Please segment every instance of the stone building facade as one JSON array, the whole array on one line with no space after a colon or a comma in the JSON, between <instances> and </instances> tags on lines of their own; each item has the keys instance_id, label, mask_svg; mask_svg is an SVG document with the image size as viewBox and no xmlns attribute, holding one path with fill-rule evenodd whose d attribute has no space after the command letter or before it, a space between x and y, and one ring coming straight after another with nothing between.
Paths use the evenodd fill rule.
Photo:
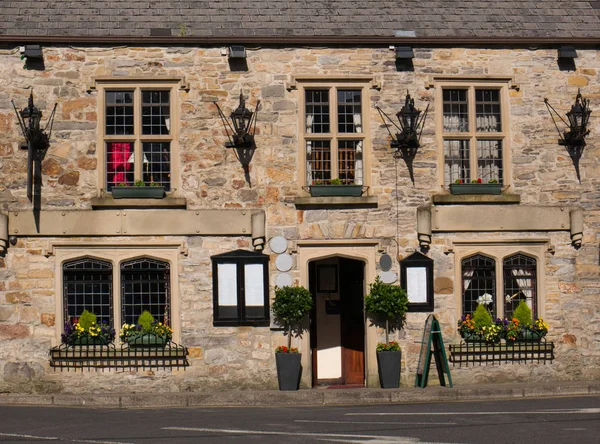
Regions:
<instances>
[{"instance_id":1,"label":"stone building facade","mask_svg":"<svg viewBox=\"0 0 600 444\"><path fill-rule=\"evenodd\" d=\"M293 340L303 353L303 387L329 383L350 383L344 359L346 338L359 336L362 385L378 387L375 347L383 334L366 319L345 327L333 309L329 314L325 306L351 292L359 305L375 277L383 273L379 260L384 253L394 258L391 270L399 285L400 261L421 249L434 263L434 308L446 345L461 342L455 327L464 312L465 262L474 257L493 261L494 286L480 290L493 293L498 316L505 313L505 260L518 257L533 260L536 312L551 326L547 339L555 344L553 362L450 367L454 384L599 378L600 206L600 121L595 109L600 97L600 65L597 48L577 46L576 68L564 70L557 64L557 45L415 44L411 70L399 68L389 45L247 45L247 69L233 70L224 44L83 42L79 44L52 42L43 45L44 69L24 69L17 46L19 38L11 38L0 51L0 201L4 223L4 255L0 260L0 392L40 392L199 391L218 388L276 388L274 348L286 342L283 333L269 322L258 325L218 325L216 321L212 257L237 250L260 250L269 257L268 294L272 299L275 285L288 280L313 290L320 315L302 337ZM124 309L124 266L142 259L168 265L170 322L175 342L189 348L189 366L184 369L126 369L58 371L50 367L48 350L59 345L65 320L66 263L88 258L110 265L112 310ZM168 188L164 200L115 200L106 186L111 169L108 146L118 140L132 141L136 147L132 176L144 178L146 162L140 149L148 141L169 144ZM455 141L469 137L474 147L479 142L502 142L502 194L459 197L448 192L452 169L445 160ZM107 108L113 91L132 91L134 113L138 113L144 91L169 91L169 135L147 138L139 128L125 138L107 135ZM41 210L37 216L27 196L27 154L10 99L23 109L31 92L46 121L54 102L57 106L50 144L41 165ZM443 91L465 91L472 103L478 91L496 91L494 114L502 122L493 135L450 136L443 105L452 102ZM306 161L325 141L335 148L333 172L342 177L343 147L352 146L354 182L366 188L361 197L314 198L306 190L318 167ZM388 133L376 106L390 115L400 111L408 91L421 111L429 106L419 149L410 169L393 154ZM579 166L580 181L566 148L558 144L558 136L544 102L545 97L563 115L570 109L579 90L591 103L590 133ZM224 147L227 138L214 101L228 114L239 105L240 90L252 110L260 100L255 137L257 148L246 174L232 150ZM425 319L431 312L409 312L404 330L393 334L402 346L402 386L414 384ZM309 92L322 91L331 98L353 91L352 111L337 112L332 99L329 110L332 125L343 120L354 130L316 137L306 111L320 102ZM273 248L273 238L287 240L284 249ZM114 315L116 329L127 315Z\"/></svg>"}]
</instances>

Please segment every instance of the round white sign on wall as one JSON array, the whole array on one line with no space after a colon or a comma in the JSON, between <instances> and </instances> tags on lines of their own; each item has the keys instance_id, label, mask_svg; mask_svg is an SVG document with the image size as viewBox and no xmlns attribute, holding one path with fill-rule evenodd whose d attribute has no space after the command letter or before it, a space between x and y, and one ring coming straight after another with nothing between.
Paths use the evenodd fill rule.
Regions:
<instances>
[{"instance_id":1,"label":"round white sign on wall","mask_svg":"<svg viewBox=\"0 0 600 444\"><path fill-rule=\"evenodd\" d=\"M275 261L275 265L278 271L284 271L282 272L288 271L292 268L293 260L292 256L286 253L285 253L278 255Z\"/></svg>"},{"instance_id":2,"label":"round white sign on wall","mask_svg":"<svg viewBox=\"0 0 600 444\"><path fill-rule=\"evenodd\" d=\"M281 288L287 286L291 286L293 285L293 281L292 276L288 273L280 273L276 276L275 281L275 283L277 287Z\"/></svg>"},{"instance_id":3,"label":"round white sign on wall","mask_svg":"<svg viewBox=\"0 0 600 444\"><path fill-rule=\"evenodd\" d=\"M273 252L279 254L279 253L283 253L287 250L288 244L288 240L281 236L276 236L271 239L269 243L270 247Z\"/></svg>"},{"instance_id":4,"label":"round white sign on wall","mask_svg":"<svg viewBox=\"0 0 600 444\"><path fill-rule=\"evenodd\" d=\"M381 272L380 271L379 276L382 282L389 284L396 282L397 278L397 274L393 272L389 271L384 271L386 272Z\"/></svg>"}]
</instances>

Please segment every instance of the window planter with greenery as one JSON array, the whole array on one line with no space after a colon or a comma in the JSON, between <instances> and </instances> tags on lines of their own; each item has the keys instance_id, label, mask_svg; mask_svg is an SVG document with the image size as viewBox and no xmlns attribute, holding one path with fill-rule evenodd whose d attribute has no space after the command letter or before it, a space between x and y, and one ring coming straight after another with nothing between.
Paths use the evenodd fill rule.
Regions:
<instances>
[{"instance_id":1,"label":"window planter with greenery","mask_svg":"<svg viewBox=\"0 0 600 444\"><path fill-rule=\"evenodd\" d=\"M502 186L497 180L491 180L487 183L483 183L481 179L474 180L470 183L465 183L461 180L457 179L454 184L450 184L450 190L451 194L456 195L478 194L497 195L501 194Z\"/></svg>"},{"instance_id":2,"label":"window planter with greenery","mask_svg":"<svg viewBox=\"0 0 600 444\"><path fill-rule=\"evenodd\" d=\"M164 196L164 186L151 182L148 186L141 180L135 181L133 186L130 186L125 183L120 183L116 186L112 187L112 194L114 199L127 198L145 198L162 199Z\"/></svg>"},{"instance_id":3,"label":"window planter with greenery","mask_svg":"<svg viewBox=\"0 0 600 444\"><path fill-rule=\"evenodd\" d=\"M173 331L170 327L163 323L156 321L149 311L144 311L139 317L136 325L130 324L124 324L121 328L120 338L122 342L127 344L131 348L140 348L151 347L164 348L171 339Z\"/></svg>"},{"instance_id":4,"label":"window planter with greenery","mask_svg":"<svg viewBox=\"0 0 600 444\"><path fill-rule=\"evenodd\" d=\"M353 196L357 197L363 194L363 185L355 185L352 183L344 184L341 179L336 178L326 183L316 181L309 187L309 191L312 197L341 196Z\"/></svg>"},{"instance_id":5,"label":"window planter with greenery","mask_svg":"<svg viewBox=\"0 0 600 444\"><path fill-rule=\"evenodd\" d=\"M539 318L533 320L532 311L525 301L520 301L513 314L513 318L506 322L506 328L505 337L508 345L521 342L540 342L546 335L549 329L548 324L543 319Z\"/></svg>"},{"instance_id":6,"label":"window planter with greenery","mask_svg":"<svg viewBox=\"0 0 600 444\"><path fill-rule=\"evenodd\" d=\"M370 284L369 294L365 298L365 309L374 324L385 329L385 343L377 344L377 356L380 384L382 388L398 388L400 384L401 360L401 351L399 345L396 341L389 341L389 333L394 330L402 329L408 307L408 298L405 290L398 286L384 283L377 277L374 283Z\"/></svg>"},{"instance_id":7,"label":"window planter with greenery","mask_svg":"<svg viewBox=\"0 0 600 444\"><path fill-rule=\"evenodd\" d=\"M61 342L68 345L87 346L106 345L114 341L116 331L105 322L97 325L97 316L85 309L79 318L74 320L74 323L65 323L65 331L61 336Z\"/></svg>"},{"instance_id":8,"label":"window planter with greenery","mask_svg":"<svg viewBox=\"0 0 600 444\"><path fill-rule=\"evenodd\" d=\"M276 322L284 327L288 335L287 346L280 346L276 348L275 352L279 390L298 390L301 376L301 354L298 349L291 347L291 340L293 333L296 337L301 336L304 329L303 322L313 305L313 299L311 293L305 287L290 287L275 288L275 298L272 305L272 311Z\"/></svg>"}]
</instances>

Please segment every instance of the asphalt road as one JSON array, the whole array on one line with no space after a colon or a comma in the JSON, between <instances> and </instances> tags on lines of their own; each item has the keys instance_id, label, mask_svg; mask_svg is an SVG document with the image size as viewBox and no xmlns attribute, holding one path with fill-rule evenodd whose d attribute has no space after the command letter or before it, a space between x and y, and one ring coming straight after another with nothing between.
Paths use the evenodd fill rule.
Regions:
<instances>
[{"instance_id":1,"label":"asphalt road","mask_svg":"<svg viewBox=\"0 0 600 444\"><path fill-rule=\"evenodd\" d=\"M45 442L102 444L205 443L318 443L323 442L412 444L416 443L553 444L557 443L600 444L600 396L583 397L461 402L437 404L420 404L330 407L266 408L108 409L8 406L0 406L0 444ZM157 405L161 394L157 394Z\"/></svg>"}]
</instances>

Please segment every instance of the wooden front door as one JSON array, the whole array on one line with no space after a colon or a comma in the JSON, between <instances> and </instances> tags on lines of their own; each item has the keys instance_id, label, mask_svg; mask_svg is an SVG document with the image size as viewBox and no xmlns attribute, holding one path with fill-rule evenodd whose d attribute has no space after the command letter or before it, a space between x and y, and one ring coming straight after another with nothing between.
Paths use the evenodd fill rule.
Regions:
<instances>
[{"instance_id":1,"label":"wooden front door","mask_svg":"<svg viewBox=\"0 0 600 444\"><path fill-rule=\"evenodd\" d=\"M346 385L363 385L365 376L364 355L364 328L365 322L363 306L364 286L364 262L355 260L340 258L339 263L340 277L339 275L341 307L341 330L342 364L343 378Z\"/></svg>"}]
</instances>

